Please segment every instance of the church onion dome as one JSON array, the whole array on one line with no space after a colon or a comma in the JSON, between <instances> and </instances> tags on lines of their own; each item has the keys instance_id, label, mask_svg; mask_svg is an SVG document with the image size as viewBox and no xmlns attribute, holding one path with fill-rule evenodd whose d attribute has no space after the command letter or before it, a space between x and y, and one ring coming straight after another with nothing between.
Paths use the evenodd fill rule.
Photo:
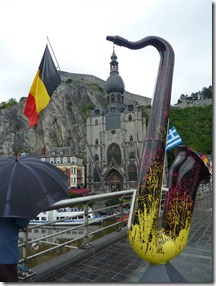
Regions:
<instances>
[{"instance_id":1,"label":"church onion dome","mask_svg":"<svg viewBox=\"0 0 216 286\"><path fill-rule=\"evenodd\" d=\"M113 52L111 57L110 68L110 75L107 79L104 87L107 94L114 92L117 92L123 94L125 90L125 85L120 75L119 76L117 57L113 47Z\"/></svg>"}]
</instances>

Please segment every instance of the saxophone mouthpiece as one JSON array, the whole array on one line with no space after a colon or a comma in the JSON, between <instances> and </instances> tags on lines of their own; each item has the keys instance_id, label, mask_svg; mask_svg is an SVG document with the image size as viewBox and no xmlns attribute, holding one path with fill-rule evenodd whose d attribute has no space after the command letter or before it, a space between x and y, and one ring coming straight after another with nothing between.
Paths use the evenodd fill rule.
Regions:
<instances>
[{"instance_id":1,"label":"saxophone mouthpiece","mask_svg":"<svg viewBox=\"0 0 216 286\"><path fill-rule=\"evenodd\" d=\"M107 40L112 42L117 45L121 46L125 46L125 42L126 43L129 41L119 36L107 36L106 39Z\"/></svg>"}]
</instances>

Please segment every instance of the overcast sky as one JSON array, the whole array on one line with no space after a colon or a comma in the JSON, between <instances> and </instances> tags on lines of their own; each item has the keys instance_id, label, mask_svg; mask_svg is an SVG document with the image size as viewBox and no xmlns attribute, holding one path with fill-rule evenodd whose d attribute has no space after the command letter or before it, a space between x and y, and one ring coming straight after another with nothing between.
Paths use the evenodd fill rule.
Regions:
<instances>
[{"instance_id":1,"label":"overcast sky","mask_svg":"<svg viewBox=\"0 0 216 286\"><path fill-rule=\"evenodd\" d=\"M137 41L147 36L160 36L169 42L175 51L175 60L171 103L175 104L182 93L188 95L212 84L212 1L206 0L77 0L0 0L0 102L13 98L19 100L22 96L27 96L42 57L48 37L50 41L61 70L74 73L92 74L104 80L109 76L109 65L113 47L113 43L106 40L107 35L118 35L130 41ZM150 46L140 50L131 50L115 45L115 50L119 64L119 72L124 82L127 91L152 98L154 90L159 62L159 55L156 49Z\"/></svg>"}]
</instances>

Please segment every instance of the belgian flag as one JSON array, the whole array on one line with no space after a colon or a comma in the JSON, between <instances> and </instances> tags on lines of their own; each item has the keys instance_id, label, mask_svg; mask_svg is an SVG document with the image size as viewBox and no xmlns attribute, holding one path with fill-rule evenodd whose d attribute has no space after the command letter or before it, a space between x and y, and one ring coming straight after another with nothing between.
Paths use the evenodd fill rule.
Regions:
<instances>
[{"instance_id":1,"label":"belgian flag","mask_svg":"<svg viewBox=\"0 0 216 286\"><path fill-rule=\"evenodd\" d=\"M53 61L47 45L46 46L39 68L36 74L28 96L24 109L24 115L28 118L29 126L31 127L38 123L38 116L39 112L43 110L47 106L54 91L61 82L61 79Z\"/></svg>"}]
</instances>

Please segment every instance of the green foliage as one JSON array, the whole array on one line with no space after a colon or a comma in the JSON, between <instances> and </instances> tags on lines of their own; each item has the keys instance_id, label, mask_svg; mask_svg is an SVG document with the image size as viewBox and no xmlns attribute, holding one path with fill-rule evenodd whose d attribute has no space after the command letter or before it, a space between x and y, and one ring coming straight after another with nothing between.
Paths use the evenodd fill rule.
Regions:
<instances>
[{"instance_id":1,"label":"green foliage","mask_svg":"<svg viewBox=\"0 0 216 286\"><path fill-rule=\"evenodd\" d=\"M72 83L72 79L67 79L66 82L66 84L68 84Z\"/></svg>"},{"instance_id":2,"label":"green foliage","mask_svg":"<svg viewBox=\"0 0 216 286\"><path fill-rule=\"evenodd\" d=\"M101 92L104 93L104 88L99 85L99 84L92 82L89 84L92 88L93 87L97 89Z\"/></svg>"},{"instance_id":3,"label":"green foliage","mask_svg":"<svg viewBox=\"0 0 216 286\"><path fill-rule=\"evenodd\" d=\"M212 154L212 105L202 107L193 107L183 108L171 107L170 112L170 118L169 127L175 126L175 127L181 138L183 142L183 144L187 146L196 152L207 154ZM173 152L174 152L172 148L168 153L168 162L172 161L174 157Z\"/></svg>"},{"instance_id":4,"label":"green foliage","mask_svg":"<svg viewBox=\"0 0 216 286\"><path fill-rule=\"evenodd\" d=\"M6 102L1 102L0 105L0 109L4 109L8 107L10 107L16 104L17 104L17 103L16 99L12 98L10 99Z\"/></svg>"},{"instance_id":5,"label":"green foliage","mask_svg":"<svg viewBox=\"0 0 216 286\"><path fill-rule=\"evenodd\" d=\"M94 109L94 106L92 105L88 105L86 106L82 109L82 113L86 114L90 111Z\"/></svg>"},{"instance_id":6,"label":"green foliage","mask_svg":"<svg viewBox=\"0 0 216 286\"><path fill-rule=\"evenodd\" d=\"M182 102L194 100L207 99L211 99L212 97L212 87L211 84L208 88L204 87L203 87L201 91L199 91L191 93L191 95L183 94L181 94L179 99L178 100L178 104Z\"/></svg>"}]
</instances>

